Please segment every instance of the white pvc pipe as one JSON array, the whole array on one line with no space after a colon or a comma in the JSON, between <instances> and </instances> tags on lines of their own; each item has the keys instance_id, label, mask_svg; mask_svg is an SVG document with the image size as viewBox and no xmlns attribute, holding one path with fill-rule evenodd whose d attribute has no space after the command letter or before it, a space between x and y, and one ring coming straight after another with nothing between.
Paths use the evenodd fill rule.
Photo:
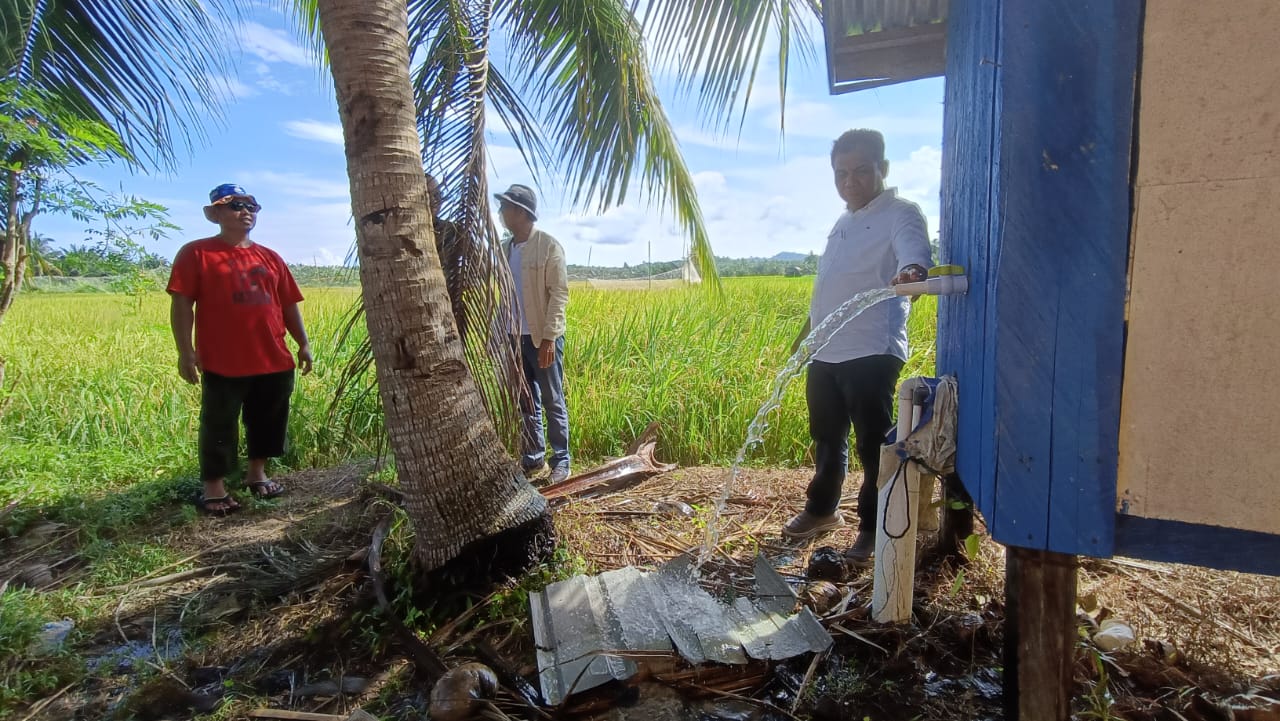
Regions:
<instances>
[{"instance_id":1,"label":"white pvc pipe","mask_svg":"<svg viewBox=\"0 0 1280 721\"><path fill-rule=\"evenodd\" d=\"M896 443L902 444L913 430L918 419L913 417L912 407L914 379L908 379L903 381L898 394L898 418L895 439Z\"/></svg>"},{"instance_id":2,"label":"white pvc pipe","mask_svg":"<svg viewBox=\"0 0 1280 721\"><path fill-rule=\"evenodd\" d=\"M893 480L901 462L894 452L882 453L880 479L885 481L878 489L877 518L873 581L872 614L875 621L883 623L901 623L910 619L913 594L917 526L919 517L920 471L914 462L906 462L902 477ZM895 447L899 447L918 424L922 408L913 404L914 391L924 380L910 377L901 384L898 396L898 423ZM901 534L900 538L891 537L888 531Z\"/></svg>"},{"instance_id":3,"label":"white pvc pipe","mask_svg":"<svg viewBox=\"0 0 1280 721\"><path fill-rule=\"evenodd\" d=\"M892 287L896 294L902 296L937 295L944 295L965 294L968 289L967 277L963 275L946 275L933 277L923 281L898 284Z\"/></svg>"}]
</instances>

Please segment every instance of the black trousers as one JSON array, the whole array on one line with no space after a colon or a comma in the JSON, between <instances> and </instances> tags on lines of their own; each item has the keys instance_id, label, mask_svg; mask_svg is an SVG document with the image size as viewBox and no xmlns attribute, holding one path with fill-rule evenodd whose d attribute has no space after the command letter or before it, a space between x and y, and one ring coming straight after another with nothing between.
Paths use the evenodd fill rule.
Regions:
<instances>
[{"instance_id":1,"label":"black trousers","mask_svg":"<svg viewBox=\"0 0 1280 721\"><path fill-rule=\"evenodd\" d=\"M243 420L249 459L261 459L282 456L285 450L290 397L294 386L295 372L290 370L285 372L241 377L227 377L206 371L202 373L202 398L199 435L199 453L201 480L206 481L223 478L238 468L239 421Z\"/></svg>"},{"instance_id":2,"label":"black trousers","mask_svg":"<svg viewBox=\"0 0 1280 721\"><path fill-rule=\"evenodd\" d=\"M890 355L876 355L838 363L813 362L809 367L806 386L810 432L815 445L815 474L807 490L806 510L811 514L825 516L836 512L848 466L848 441L851 426L854 432L856 451L865 475L858 497L859 530L870 531L875 529L880 447L893 423L893 410L898 378L904 364L902 360Z\"/></svg>"}]
</instances>

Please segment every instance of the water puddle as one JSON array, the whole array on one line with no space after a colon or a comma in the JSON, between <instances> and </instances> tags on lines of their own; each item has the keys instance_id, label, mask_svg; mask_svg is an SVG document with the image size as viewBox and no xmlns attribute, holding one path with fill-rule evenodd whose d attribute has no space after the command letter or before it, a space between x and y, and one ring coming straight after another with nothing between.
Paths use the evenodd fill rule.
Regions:
<instances>
[{"instance_id":1,"label":"water puddle","mask_svg":"<svg viewBox=\"0 0 1280 721\"><path fill-rule=\"evenodd\" d=\"M138 672L152 666L161 665L181 657L185 648L185 643L180 630L170 628L161 638L146 641L132 640L90 656L86 662L87 668L93 672L111 674L122 674Z\"/></svg>"},{"instance_id":2,"label":"water puddle","mask_svg":"<svg viewBox=\"0 0 1280 721\"><path fill-rule=\"evenodd\" d=\"M719 541L719 520L733 492L742 466L751 450L760 444L769 426L769 415L781 405L783 395L790 382L803 371L815 354L828 344L834 335L848 323L872 306L897 296L893 289L873 289L855 295L836 309L804 338L795 352L776 375L770 396L759 409L748 427L746 440L738 452L723 487L712 508L707 520L704 541L697 560L699 567L710 558Z\"/></svg>"}]
</instances>

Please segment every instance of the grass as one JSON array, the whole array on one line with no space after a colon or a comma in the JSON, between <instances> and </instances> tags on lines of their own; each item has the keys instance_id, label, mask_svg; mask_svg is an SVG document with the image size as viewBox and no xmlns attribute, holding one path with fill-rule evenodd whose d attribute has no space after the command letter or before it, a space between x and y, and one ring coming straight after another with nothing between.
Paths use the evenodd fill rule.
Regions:
<instances>
[{"instance_id":1,"label":"grass","mask_svg":"<svg viewBox=\"0 0 1280 721\"><path fill-rule=\"evenodd\" d=\"M138 307L128 295L32 295L22 296L0 331L0 353L9 358L6 388L0 391L0 503L23 496L23 508L36 508L98 528L126 525L186 497L196 487L195 442L199 392L178 379L164 295L148 296ZM727 279L725 296L717 300L693 288L644 293L575 287L571 295L566 350L566 381L574 454L585 464L618 453L651 420L662 424L659 457L684 464L727 463L736 454L748 423L764 399L806 313L811 279ZM372 454L382 431L375 403L353 396L337 421L329 418L328 406L345 354L333 346L334 334L356 294L354 289L310 289L304 309L318 360L315 373L300 380L294 398L289 452L279 463L285 468L317 467ZM793 382L762 446L750 461L776 465L802 465L809 445L802 381ZM918 302L910 319L914 355L906 373L930 373L933 365L933 300ZM354 441L337 443L339 423L348 422L355 428ZM180 524L188 516L177 510L162 520Z\"/></svg>"},{"instance_id":2,"label":"grass","mask_svg":"<svg viewBox=\"0 0 1280 721\"><path fill-rule=\"evenodd\" d=\"M22 508L40 508L58 518L87 525L89 531L126 525L188 496L198 485L194 450L200 390L183 382L176 373L176 355L168 326L167 297L157 293L135 307L133 298L121 295L28 295L20 298L0 329L0 354L8 357L6 387L0 391L0 504L22 496ZM328 417L328 404L343 355L332 348L333 332L354 296L352 291L311 290L306 310L317 353L325 360L313 374L299 381L290 424L291 448L280 464L287 469L329 465L353 456L371 456L381 427L373 403L343 409L362 431L354 444L334 444L335 424ZM158 520L179 523L187 518L182 510ZM19 513L10 523L25 521Z\"/></svg>"},{"instance_id":3,"label":"grass","mask_svg":"<svg viewBox=\"0 0 1280 721\"><path fill-rule=\"evenodd\" d=\"M792 342L806 318L812 278L730 278L723 299L711 300L701 290L685 288L653 293L572 288L566 340L566 388L574 453L589 460L617 454L652 420L663 426L657 451L661 458L685 464L728 464L744 441L748 424L769 394L775 375L787 359ZM802 378L792 383L762 445L749 460L770 465L799 465L805 463L809 440ZM915 353L903 373L912 375L933 373L936 299L926 298L916 304L908 327Z\"/></svg>"}]
</instances>

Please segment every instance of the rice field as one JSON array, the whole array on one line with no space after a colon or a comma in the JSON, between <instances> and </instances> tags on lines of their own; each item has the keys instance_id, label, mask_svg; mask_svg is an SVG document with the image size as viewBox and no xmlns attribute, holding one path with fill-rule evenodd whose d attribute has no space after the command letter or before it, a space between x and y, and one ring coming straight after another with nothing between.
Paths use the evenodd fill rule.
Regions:
<instances>
[{"instance_id":1,"label":"rice field","mask_svg":"<svg viewBox=\"0 0 1280 721\"><path fill-rule=\"evenodd\" d=\"M128 295L30 294L20 297L0 330L0 353L9 359L5 387L0 390L0 505L23 497L22 507L107 524L135 519L196 487L195 437L199 392L179 379L168 323L168 298L159 292L138 302ZM578 468L617 453L651 420L661 423L659 458L684 464L727 464L737 452L749 421L765 397L806 314L811 278L729 278L720 299L694 287L648 292L573 287L566 342L566 380L574 452ZM328 409L347 349L335 347L335 333L357 290L310 288L303 307L317 360L315 373L298 381L291 422L291 450L281 463L287 468L316 467L374 454L382 432L376 404L357 398L347 401L335 419ZM749 460L764 465L803 465L809 444L801 381L792 384L764 442ZM925 298L912 310L911 335L915 352L906 373L932 372L935 303Z\"/></svg>"}]
</instances>

